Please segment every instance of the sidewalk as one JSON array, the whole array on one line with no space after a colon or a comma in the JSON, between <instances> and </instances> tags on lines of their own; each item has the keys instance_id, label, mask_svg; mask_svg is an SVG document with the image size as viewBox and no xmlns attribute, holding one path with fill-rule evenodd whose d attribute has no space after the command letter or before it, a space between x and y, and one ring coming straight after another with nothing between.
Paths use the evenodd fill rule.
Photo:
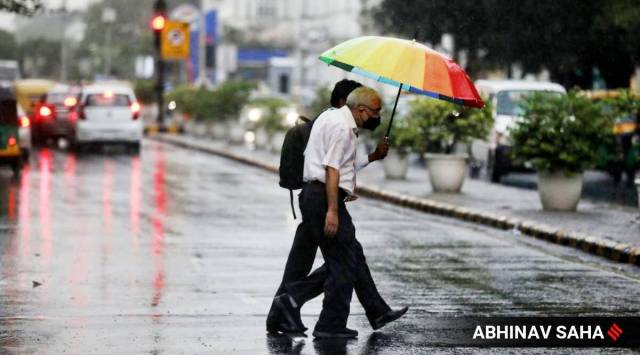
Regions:
<instances>
[{"instance_id":1,"label":"sidewalk","mask_svg":"<svg viewBox=\"0 0 640 355\"><path fill-rule=\"evenodd\" d=\"M640 265L640 209L581 199L577 213L550 212L543 212L537 191L489 183L483 180L466 178L461 194L432 193L427 170L423 167L415 165L410 166L407 180L385 180L381 163L375 162L358 173L358 194L380 199L407 207L504 229L516 229L525 234L557 243L572 246L613 260ZM243 146L230 146L223 142L185 136L173 136L161 135L154 138L162 141L221 155L273 171L277 171L279 160L278 154L260 150L251 150Z\"/></svg>"}]
</instances>

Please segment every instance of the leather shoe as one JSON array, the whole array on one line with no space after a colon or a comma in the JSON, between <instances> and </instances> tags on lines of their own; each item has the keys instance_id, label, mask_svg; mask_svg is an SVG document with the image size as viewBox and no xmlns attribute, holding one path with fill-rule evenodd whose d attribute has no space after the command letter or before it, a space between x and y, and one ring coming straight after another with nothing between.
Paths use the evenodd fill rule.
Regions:
<instances>
[{"instance_id":1,"label":"leather shoe","mask_svg":"<svg viewBox=\"0 0 640 355\"><path fill-rule=\"evenodd\" d=\"M374 330L380 329L387 324L391 322L396 320L404 315L408 311L408 307L404 307L397 310L391 310L379 317L374 320L371 325Z\"/></svg>"},{"instance_id":2,"label":"leather shoe","mask_svg":"<svg viewBox=\"0 0 640 355\"><path fill-rule=\"evenodd\" d=\"M358 335L358 331L350 329L345 327L340 329L335 330L331 330L315 329L312 335L316 338L356 338Z\"/></svg>"}]
</instances>

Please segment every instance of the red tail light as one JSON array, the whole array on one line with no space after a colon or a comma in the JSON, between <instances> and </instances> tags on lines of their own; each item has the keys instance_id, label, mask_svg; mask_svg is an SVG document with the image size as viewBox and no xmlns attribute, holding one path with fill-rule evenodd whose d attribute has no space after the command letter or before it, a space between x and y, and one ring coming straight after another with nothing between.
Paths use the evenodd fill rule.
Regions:
<instances>
[{"instance_id":1,"label":"red tail light","mask_svg":"<svg viewBox=\"0 0 640 355\"><path fill-rule=\"evenodd\" d=\"M53 111L47 106L41 106L39 110L39 114L41 117L46 118L50 117L53 113Z\"/></svg>"},{"instance_id":2,"label":"red tail light","mask_svg":"<svg viewBox=\"0 0 640 355\"><path fill-rule=\"evenodd\" d=\"M21 116L19 120L19 123L20 127L29 127L30 125L30 121L28 117L26 116Z\"/></svg>"},{"instance_id":3,"label":"red tail light","mask_svg":"<svg viewBox=\"0 0 640 355\"><path fill-rule=\"evenodd\" d=\"M134 101L130 106L133 116L133 118L134 120L139 118L140 114L141 108L140 104L136 101Z\"/></svg>"},{"instance_id":4,"label":"red tail light","mask_svg":"<svg viewBox=\"0 0 640 355\"><path fill-rule=\"evenodd\" d=\"M14 136L10 136L8 139L7 144L10 147L15 146L17 144L17 140Z\"/></svg>"}]
</instances>

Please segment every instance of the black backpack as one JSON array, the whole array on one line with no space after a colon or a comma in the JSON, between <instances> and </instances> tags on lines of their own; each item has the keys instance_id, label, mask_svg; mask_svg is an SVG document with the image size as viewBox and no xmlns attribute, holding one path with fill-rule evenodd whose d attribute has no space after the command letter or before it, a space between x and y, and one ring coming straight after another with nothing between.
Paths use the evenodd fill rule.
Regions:
<instances>
[{"instance_id":1,"label":"black backpack","mask_svg":"<svg viewBox=\"0 0 640 355\"><path fill-rule=\"evenodd\" d=\"M304 122L296 125L288 130L285 136L282 147L281 152L279 171L280 178L279 185L284 188L289 190L291 206L294 218L296 217L293 199L293 190L301 189L303 185L304 159L304 152L306 148L315 119L311 120L301 116L300 117Z\"/></svg>"}]
</instances>

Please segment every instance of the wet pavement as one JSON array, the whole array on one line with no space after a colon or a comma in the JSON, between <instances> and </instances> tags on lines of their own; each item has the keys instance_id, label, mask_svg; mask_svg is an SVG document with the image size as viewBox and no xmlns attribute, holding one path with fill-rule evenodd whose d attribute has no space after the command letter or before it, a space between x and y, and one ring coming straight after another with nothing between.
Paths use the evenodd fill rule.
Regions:
<instances>
[{"instance_id":1,"label":"wet pavement","mask_svg":"<svg viewBox=\"0 0 640 355\"><path fill-rule=\"evenodd\" d=\"M506 175L502 184L491 183L485 178L466 178L461 193L436 193L431 190L428 172L424 165L417 162L417 157L413 157L412 163L409 167L406 180L386 180L381 162L374 162L358 173L358 182L371 188L384 190L484 212L490 212L496 215L542 224L567 231L583 233L587 235L640 247L640 211L637 207L637 194L626 187L620 185L616 186L605 173L596 171L585 172L583 194L577 212L555 212L543 211L536 187L536 175L523 173ZM229 145L219 140L181 136L172 136L167 138L190 143L201 144L255 159L275 166L279 165L279 154L265 150L251 150L241 145ZM358 154L366 154L362 143ZM632 206L626 205L625 201L630 202Z\"/></svg>"},{"instance_id":2,"label":"wet pavement","mask_svg":"<svg viewBox=\"0 0 640 355\"><path fill-rule=\"evenodd\" d=\"M406 318L373 333L355 296L349 325L361 332L358 341L307 341L294 343L286 337L265 335L264 326L265 315L279 281L296 225L290 214L288 192L278 187L276 175L223 159L147 140L140 156L112 153L80 156L48 149L34 153L30 166L13 182L8 171L0 173L0 353L74 354L159 353L324 354L514 353L545 353L546 349L448 349L441 346L448 333L437 325L439 317L499 315L515 316L640 315L640 274L636 267L616 264L570 249L504 232L413 211L362 198L349 205L369 264L381 293L393 306L411 305ZM303 322L312 328L320 309L320 298L303 307ZM587 349L594 353L626 353L624 349ZM573 350L560 348L559 353L569 353Z\"/></svg>"}]
</instances>

